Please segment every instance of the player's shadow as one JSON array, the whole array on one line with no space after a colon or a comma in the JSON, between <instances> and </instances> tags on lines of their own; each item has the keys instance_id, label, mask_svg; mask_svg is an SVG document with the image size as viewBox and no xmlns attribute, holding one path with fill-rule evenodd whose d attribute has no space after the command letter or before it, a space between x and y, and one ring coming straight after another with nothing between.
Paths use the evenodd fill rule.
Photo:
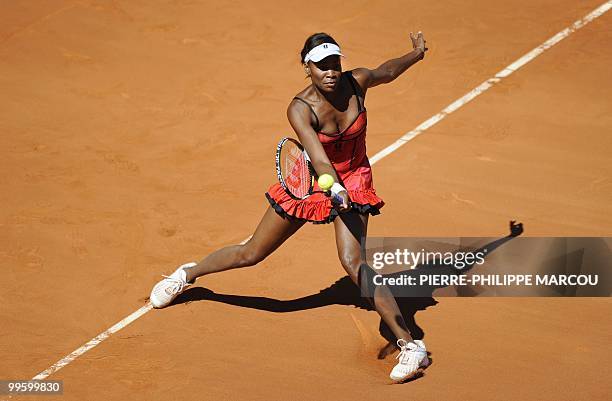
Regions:
<instances>
[{"instance_id":1,"label":"player's shadow","mask_svg":"<svg viewBox=\"0 0 612 401\"><path fill-rule=\"evenodd\" d=\"M283 313L299 311L333 305L343 305L352 306L371 311L375 310L366 298L362 296L362 291L347 275L341 278L331 285L315 294L289 300L282 300L266 297L221 294L202 287L193 287L187 290L176 298L173 305L198 301L213 301L248 308L262 310L277 313ZM421 286L419 293L414 293L409 296L394 296L406 325L414 339L423 339L425 335L424 331L415 321L416 312L421 311L438 303L432 296L434 291L445 286ZM383 359L397 350L396 343L397 339L385 322L381 318L379 326L379 333L388 342L379 350L378 358ZM417 274L428 274L434 271L440 274L464 274L474 266L470 264L460 272L452 266L438 265L419 265L412 273ZM489 254L495 249L523 233L523 224L510 221L510 234L487 244L479 249L489 249ZM474 296L478 294L471 289L464 289L458 288L458 296Z\"/></svg>"},{"instance_id":2,"label":"player's shadow","mask_svg":"<svg viewBox=\"0 0 612 401\"><path fill-rule=\"evenodd\" d=\"M415 278L417 282L421 282L418 278L422 275L430 275L449 276L465 274L473 268L475 263L468 264L463 268L459 270L452 264L440 263L420 264L412 270L398 272L391 274L383 274L382 276L387 278L405 276L411 276ZM402 314L406 319L406 312L414 314L418 310L410 311L411 300L416 299L430 299L435 290L449 286L445 284L439 285L422 285L414 287L407 287L411 290L395 291L393 287L389 289L398 304ZM523 224L513 221L509 221L509 234L486 244L472 252L477 253L487 249L487 255L489 255L496 249L513 239L523 234ZM397 350L396 345L397 338L381 318L379 329L380 334L389 342L381 348L378 355L380 360ZM454 286L458 296L478 296L481 291L478 287L472 286ZM374 289L372 286L372 275L377 273L368 267L365 280L371 286L364 291L371 294ZM423 339L424 333L420 330L413 331L413 327L409 327L415 339Z\"/></svg>"},{"instance_id":3,"label":"player's shadow","mask_svg":"<svg viewBox=\"0 0 612 401\"><path fill-rule=\"evenodd\" d=\"M366 298L362 298L360 290L347 275L338 280L330 286L315 294L288 300L282 300L266 297L234 295L217 293L209 289L200 287L193 287L187 290L176 298L173 304L179 304L197 301L208 301L219 302L236 306L267 311L277 313L283 313L307 310L332 305L341 305L352 306L370 311L374 310ZM415 298L397 298L398 304L407 326L415 339L423 339L424 331L415 321L415 313L438 303L431 297L417 297ZM382 337L391 342L393 335L381 319L379 330ZM393 352L396 348L392 349L385 346L379 354L379 360Z\"/></svg>"}]
</instances>

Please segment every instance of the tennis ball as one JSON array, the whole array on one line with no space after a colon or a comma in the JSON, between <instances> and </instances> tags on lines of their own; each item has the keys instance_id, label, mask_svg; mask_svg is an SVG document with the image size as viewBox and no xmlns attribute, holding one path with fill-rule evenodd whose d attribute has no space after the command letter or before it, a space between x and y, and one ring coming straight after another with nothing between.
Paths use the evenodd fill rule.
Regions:
<instances>
[{"instance_id":1,"label":"tennis ball","mask_svg":"<svg viewBox=\"0 0 612 401\"><path fill-rule=\"evenodd\" d=\"M334 180L332 176L328 174L322 174L318 179L318 184L320 188L324 191L329 191L334 183Z\"/></svg>"}]
</instances>

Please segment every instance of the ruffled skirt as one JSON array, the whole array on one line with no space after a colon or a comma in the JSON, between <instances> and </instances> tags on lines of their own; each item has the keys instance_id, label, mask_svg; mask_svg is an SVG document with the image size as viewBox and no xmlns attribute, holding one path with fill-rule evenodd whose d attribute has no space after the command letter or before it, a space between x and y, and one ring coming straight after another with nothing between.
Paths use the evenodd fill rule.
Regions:
<instances>
[{"instance_id":1,"label":"ruffled skirt","mask_svg":"<svg viewBox=\"0 0 612 401\"><path fill-rule=\"evenodd\" d=\"M270 187L268 191L265 195L269 202L276 212L284 218L311 222L317 224L322 224L331 223L339 214L337 209L333 207L332 203L330 198L321 193L316 193L303 200L295 200L288 195L278 182ZM368 188L364 189L347 189L352 206L352 209L361 214L377 215L384 204L383 200L377 196L374 188Z\"/></svg>"}]
</instances>

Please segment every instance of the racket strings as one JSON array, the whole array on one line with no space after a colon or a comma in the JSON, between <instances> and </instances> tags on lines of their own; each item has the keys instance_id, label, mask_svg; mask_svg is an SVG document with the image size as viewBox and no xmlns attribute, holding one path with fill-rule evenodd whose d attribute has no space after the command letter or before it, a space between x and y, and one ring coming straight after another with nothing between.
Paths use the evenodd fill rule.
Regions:
<instances>
[{"instance_id":1,"label":"racket strings","mask_svg":"<svg viewBox=\"0 0 612 401\"><path fill-rule=\"evenodd\" d=\"M284 168L282 172L284 182L288 190L295 196L299 198L303 198L309 194L311 177L305 157L302 150L292 143L286 143L283 147L283 151L281 155L283 160L282 165Z\"/></svg>"}]
</instances>

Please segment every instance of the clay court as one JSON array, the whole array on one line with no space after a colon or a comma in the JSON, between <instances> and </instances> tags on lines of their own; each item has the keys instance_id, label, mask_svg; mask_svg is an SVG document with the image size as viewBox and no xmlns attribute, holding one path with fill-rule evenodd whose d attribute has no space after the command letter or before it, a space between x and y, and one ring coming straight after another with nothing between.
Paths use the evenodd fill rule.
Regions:
<instances>
[{"instance_id":1,"label":"clay court","mask_svg":"<svg viewBox=\"0 0 612 401\"><path fill-rule=\"evenodd\" d=\"M409 31L423 31L430 49L424 59L391 84L368 90L368 154L372 156L533 49L603 4L603 0L380 2L355 1L259 2L50 0L4 2L0 7L0 89L1 242L0 379L31 379L144 305L152 285L183 262L198 260L220 247L241 242L252 233L268 204L263 194L275 180L274 149L281 136L294 136L285 114L289 100L307 84L298 54L308 34L321 31L331 33L343 47L343 68L372 67L411 50ZM441 298L414 314L434 361L422 378L402 385L390 385L388 374L396 360L376 358L385 341L379 333L378 313L359 307L347 293L345 273L338 261L332 226L307 225L259 266L203 277L173 307L150 311L47 377L65 382L62 400L510 400L609 400L612 347L610 298ZM579 29L373 166L376 190L386 203L381 215L370 219L369 236L504 236L510 219L524 223L526 236L612 236L612 74L612 12L607 12Z\"/></svg>"}]
</instances>

